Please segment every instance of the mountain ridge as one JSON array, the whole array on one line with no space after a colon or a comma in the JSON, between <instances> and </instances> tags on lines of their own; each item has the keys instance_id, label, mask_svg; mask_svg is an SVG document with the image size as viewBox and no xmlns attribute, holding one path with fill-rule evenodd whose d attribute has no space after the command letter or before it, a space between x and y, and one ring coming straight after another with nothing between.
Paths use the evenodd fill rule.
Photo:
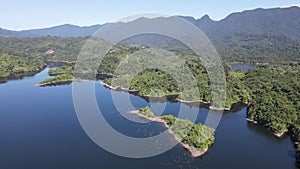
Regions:
<instances>
[{"instance_id":1,"label":"mountain ridge","mask_svg":"<svg viewBox=\"0 0 300 169\"><path fill-rule=\"evenodd\" d=\"M240 12L235 12L230 14L226 17L218 21L212 20L208 15L204 15L202 18L196 19L190 16L178 16L189 21L195 25L203 31L209 38L213 40L223 38L229 35L242 33L259 34L270 34L284 36L296 40L300 40L300 8L296 6L286 8L270 8L268 9L258 8L251 10L247 10ZM70 37L81 37L90 36L93 34L104 25L78 26L69 24L65 24L47 28L26 30L20 31L13 31L5 29L0 29L0 36L5 37L34 37L47 36ZM113 22L108 24L114 24Z\"/></svg>"}]
</instances>

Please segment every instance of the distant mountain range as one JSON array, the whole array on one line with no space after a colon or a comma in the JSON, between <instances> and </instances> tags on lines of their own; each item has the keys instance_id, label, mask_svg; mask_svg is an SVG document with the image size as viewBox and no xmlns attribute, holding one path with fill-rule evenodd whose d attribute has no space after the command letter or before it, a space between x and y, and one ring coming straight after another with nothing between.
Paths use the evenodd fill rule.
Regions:
<instances>
[{"instance_id":1,"label":"distant mountain range","mask_svg":"<svg viewBox=\"0 0 300 169\"><path fill-rule=\"evenodd\" d=\"M68 37L83 37L92 35L95 32L99 29L100 29L102 25L85 26L83 27L68 24L64 24L66 25L62 25L48 28L39 29L36 29L20 31L13 31L2 29L0 27L0 36L5 37L32 37L49 36Z\"/></svg>"},{"instance_id":2,"label":"distant mountain range","mask_svg":"<svg viewBox=\"0 0 300 169\"><path fill-rule=\"evenodd\" d=\"M224 19L220 21L215 21L211 20L208 16L205 16L200 19L195 21L194 24L196 25L211 38L214 39L222 38L229 35L234 34L246 33L251 34L268 34L284 36L294 39L300 39L300 7L291 7L289 8L283 8L263 9L259 8L259 9L245 11L243 12L230 14L229 16Z\"/></svg>"},{"instance_id":3,"label":"distant mountain range","mask_svg":"<svg viewBox=\"0 0 300 169\"><path fill-rule=\"evenodd\" d=\"M199 19L195 19L191 17L181 16L194 24L202 30L211 40L220 39L231 35L244 33L251 34L268 34L272 35L283 36L296 40L300 40L300 7L291 7L289 8L255 9L237 13L233 13L228 16L224 19L219 21L215 21L211 19L207 15ZM20 31L14 31L2 29L0 27L0 36L5 37L34 37L47 36L70 37L79 37L90 36L104 25L97 25L81 27L68 24L64 24L66 25L62 25L49 28Z\"/></svg>"}]
</instances>

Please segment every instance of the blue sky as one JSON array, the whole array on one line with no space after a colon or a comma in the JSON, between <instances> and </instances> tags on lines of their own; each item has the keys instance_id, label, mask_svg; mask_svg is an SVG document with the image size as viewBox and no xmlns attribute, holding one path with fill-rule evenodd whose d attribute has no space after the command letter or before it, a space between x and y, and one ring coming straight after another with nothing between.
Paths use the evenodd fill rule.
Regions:
<instances>
[{"instance_id":1,"label":"blue sky","mask_svg":"<svg viewBox=\"0 0 300 169\"><path fill-rule=\"evenodd\" d=\"M76 1L66 0L1 0L0 21L0 28L15 30L22 30L27 29L48 27L68 23L83 26L87 25L100 24L117 20L124 17L136 14L147 13L160 13L170 15L179 15L192 16L198 19L207 13L212 19L217 20L222 19L232 12L238 12L249 9L260 8L284 7L297 5L300 6L300 0L205 0L128 0L110 0L106 1L102 0L80 0Z\"/></svg>"}]
</instances>

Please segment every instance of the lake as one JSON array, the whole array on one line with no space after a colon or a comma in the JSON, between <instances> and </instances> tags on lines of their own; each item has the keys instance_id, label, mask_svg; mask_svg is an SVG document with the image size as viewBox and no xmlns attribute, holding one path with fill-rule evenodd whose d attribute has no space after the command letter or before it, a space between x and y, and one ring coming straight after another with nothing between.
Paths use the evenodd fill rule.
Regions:
<instances>
[{"instance_id":1,"label":"lake","mask_svg":"<svg viewBox=\"0 0 300 169\"><path fill-rule=\"evenodd\" d=\"M200 158L193 158L179 144L171 150L158 156L144 159L131 159L117 156L110 153L97 146L85 133L79 123L73 106L72 95L72 86L68 85L52 87L39 87L33 86L47 77L48 68L35 76L0 84L0 165L0 169L61 169L80 169L84 168L91 169L141 169L192 168L217 169L221 168L242 169L296 169L295 160L295 150L289 136L278 138L262 127L246 123L246 107L237 112L228 112L224 114L216 132L214 144L205 155ZM105 117L114 128L122 133L132 136L144 137L165 130L162 124L157 123L139 124L129 121L121 116L113 105L110 91L96 82L97 100ZM196 109L179 103L167 102L164 114L177 114L180 106L184 106L185 110ZM136 109L150 104L139 97L131 95L130 98ZM208 109L201 108L196 122L203 122L208 113Z\"/></svg>"},{"instance_id":2,"label":"lake","mask_svg":"<svg viewBox=\"0 0 300 169\"><path fill-rule=\"evenodd\" d=\"M257 66L253 64L231 64L231 68L234 72L235 71L239 70L244 71L256 68Z\"/></svg>"}]
</instances>

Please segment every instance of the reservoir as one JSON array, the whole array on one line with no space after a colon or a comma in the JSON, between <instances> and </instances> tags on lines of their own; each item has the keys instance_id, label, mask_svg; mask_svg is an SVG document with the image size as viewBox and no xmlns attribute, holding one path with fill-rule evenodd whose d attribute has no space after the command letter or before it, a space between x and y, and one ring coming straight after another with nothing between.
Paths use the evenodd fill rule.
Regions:
<instances>
[{"instance_id":1,"label":"reservoir","mask_svg":"<svg viewBox=\"0 0 300 169\"><path fill-rule=\"evenodd\" d=\"M172 168L194 169L198 168L211 169L229 168L234 169L264 169L268 168L277 169L296 169L295 158L295 149L289 137L277 138L263 127L247 123L246 118L246 106L235 112L225 112L216 131L214 144L205 155L199 158L192 158L188 152L179 145L161 155L143 159L133 159L121 157L110 153L97 146L85 133L78 120L74 109L72 97L72 85L49 87L39 87L33 86L48 77L48 68L34 76L1 84L0 86L0 169L33 169L37 168L50 169L122 169L163 169ZM97 83L95 88L97 101L106 119L114 129L128 136L143 137L154 135L158 132L166 130L161 123L150 123L142 124L131 122L120 115L114 105L111 95L112 91L104 87L97 82L81 82L85 83ZM195 108L180 103L167 102L154 104L166 104L163 114L177 114L180 106L184 106L187 111ZM149 105L147 101L137 96L130 95L131 102L137 109ZM208 109L200 108L196 122L204 122L208 113ZM120 98L125 93L119 92Z\"/></svg>"}]
</instances>

